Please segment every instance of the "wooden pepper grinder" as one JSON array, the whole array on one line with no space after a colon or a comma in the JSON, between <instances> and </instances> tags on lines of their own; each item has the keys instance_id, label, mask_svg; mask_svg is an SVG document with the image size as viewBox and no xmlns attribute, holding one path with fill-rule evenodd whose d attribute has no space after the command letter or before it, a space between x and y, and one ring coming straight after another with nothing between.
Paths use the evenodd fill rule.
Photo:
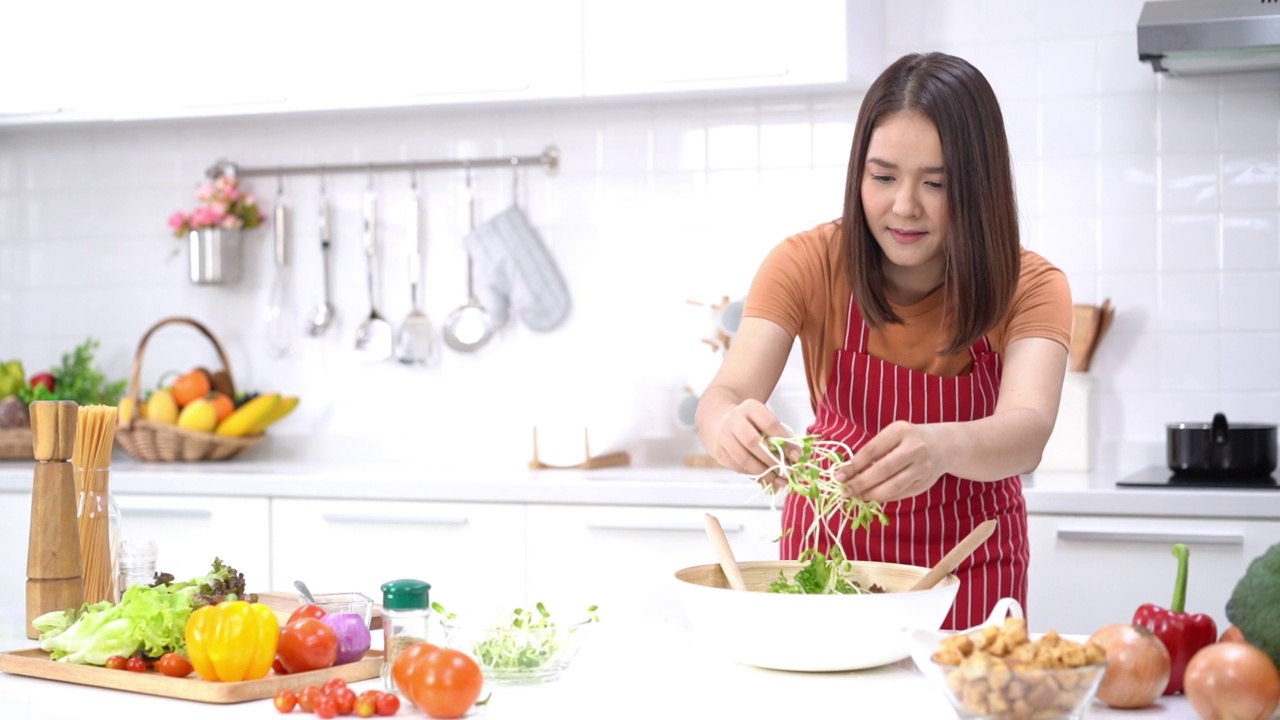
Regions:
<instances>
[{"instance_id":1,"label":"wooden pepper grinder","mask_svg":"<svg viewBox=\"0 0 1280 720\"><path fill-rule=\"evenodd\" d=\"M32 625L33 620L44 613L78 607L84 602L84 594L73 468L71 462L77 427L78 405L70 401L37 401L30 405L35 465L33 483L26 588L26 631L28 639L36 639L39 634Z\"/></svg>"}]
</instances>

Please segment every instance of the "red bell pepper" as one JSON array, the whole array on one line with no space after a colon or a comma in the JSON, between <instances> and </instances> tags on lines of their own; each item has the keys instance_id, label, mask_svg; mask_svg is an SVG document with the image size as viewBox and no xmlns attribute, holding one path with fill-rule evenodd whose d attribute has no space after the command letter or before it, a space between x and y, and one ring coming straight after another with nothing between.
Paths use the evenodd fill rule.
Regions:
<instances>
[{"instance_id":1,"label":"red bell pepper","mask_svg":"<svg viewBox=\"0 0 1280 720\"><path fill-rule=\"evenodd\" d=\"M1174 545L1172 551L1178 562L1178 566L1172 605L1167 609L1149 603L1141 605L1134 614L1132 624L1147 627L1163 642L1169 652L1172 662L1169 682L1163 694L1172 695L1182 691L1184 673L1189 660L1200 649L1215 642L1217 638L1216 622L1207 614L1192 614L1184 612L1189 552L1186 546L1179 543Z\"/></svg>"}]
</instances>

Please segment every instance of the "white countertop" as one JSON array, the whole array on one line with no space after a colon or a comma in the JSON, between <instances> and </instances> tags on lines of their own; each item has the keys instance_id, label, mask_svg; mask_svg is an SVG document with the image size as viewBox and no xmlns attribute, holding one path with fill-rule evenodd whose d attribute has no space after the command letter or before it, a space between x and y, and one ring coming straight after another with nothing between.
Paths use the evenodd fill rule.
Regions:
<instances>
[{"instance_id":1,"label":"white countertop","mask_svg":"<svg viewBox=\"0 0 1280 720\"><path fill-rule=\"evenodd\" d=\"M628 467L585 470L474 469L336 455L318 460L280 454L202 463L149 463L136 461L118 452L112 466L112 489L121 494L143 494L296 498L676 506L681 507L766 507L770 500L746 477L726 470L683 467ZM1242 518L1272 519L1280 516L1280 490L1206 489L1133 489L1116 487L1117 471L1098 470L1079 473L1034 473L1024 478L1024 492L1029 512L1047 514ZM32 478L32 461L0 461L0 492L30 492Z\"/></svg>"},{"instance_id":2,"label":"white countertop","mask_svg":"<svg viewBox=\"0 0 1280 720\"><path fill-rule=\"evenodd\" d=\"M478 720L568 720L604 717L626 719L718 717L774 719L792 717L955 718L947 700L917 671L910 659L878 669L830 673L800 673L766 670L741 665L715 656L677 619L644 618L626 622L602 622L568 670L555 682L532 686L494 686L491 702L467 715ZM0 673L0 690L6 720L67 719L87 717L180 717L186 720L269 717L279 715L269 699L231 705L213 705L61 683ZM1197 717L1182 697L1162 698L1156 706L1142 711L1116 711L1095 702L1086 718L1144 718L1193 719ZM352 685L357 691L380 687L375 679ZM423 717L419 711L402 708L398 716Z\"/></svg>"}]
</instances>

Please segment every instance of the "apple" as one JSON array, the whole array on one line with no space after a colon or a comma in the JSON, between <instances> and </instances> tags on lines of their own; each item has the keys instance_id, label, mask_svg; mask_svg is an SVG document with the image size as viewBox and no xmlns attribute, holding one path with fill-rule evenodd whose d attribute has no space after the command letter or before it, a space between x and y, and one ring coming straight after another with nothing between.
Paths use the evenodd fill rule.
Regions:
<instances>
[{"instance_id":1,"label":"apple","mask_svg":"<svg viewBox=\"0 0 1280 720\"><path fill-rule=\"evenodd\" d=\"M33 389L39 386L43 386L50 392L54 391L55 385L55 380L51 373L43 372L32 376L30 380L30 385Z\"/></svg>"}]
</instances>

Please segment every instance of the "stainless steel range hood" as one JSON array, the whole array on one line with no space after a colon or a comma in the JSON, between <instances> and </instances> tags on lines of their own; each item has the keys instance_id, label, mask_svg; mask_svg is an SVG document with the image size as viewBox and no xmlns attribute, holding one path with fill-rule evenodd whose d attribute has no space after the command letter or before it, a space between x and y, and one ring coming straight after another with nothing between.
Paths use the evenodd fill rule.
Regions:
<instances>
[{"instance_id":1,"label":"stainless steel range hood","mask_svg":"<svg viewBox=\"0 0 1280 720\"><path fill-rule=\"evenodd\" d=\"M1280 0L1150 0L1144 3L1137 27L1138 58L1152 65L1154 71L1175 75L1280 69Z\"/></svg>"}]
</instances>

